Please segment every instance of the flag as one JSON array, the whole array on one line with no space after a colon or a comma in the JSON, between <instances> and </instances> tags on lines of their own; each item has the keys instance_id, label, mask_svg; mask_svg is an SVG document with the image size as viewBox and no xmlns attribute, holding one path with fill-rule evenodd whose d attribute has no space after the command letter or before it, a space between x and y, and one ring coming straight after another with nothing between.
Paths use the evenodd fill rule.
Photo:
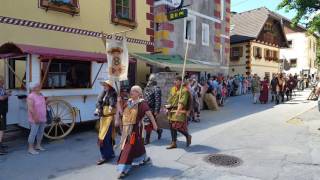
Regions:
<instances>
[{"instance_id":1,"label":"flag","mask_svg":"<svg viewBox=\"0 0 320 180\"><path fill-rule=\"evenodd\" d=\"M127 80L129 63L129 56L127 46L127 39L123 36L123 40L119 42L112 39L106 44L107 52L108 67L107 71L108 73L109 79L115 82L119 81L123 81Z\"/></svg>"}]
</instances>

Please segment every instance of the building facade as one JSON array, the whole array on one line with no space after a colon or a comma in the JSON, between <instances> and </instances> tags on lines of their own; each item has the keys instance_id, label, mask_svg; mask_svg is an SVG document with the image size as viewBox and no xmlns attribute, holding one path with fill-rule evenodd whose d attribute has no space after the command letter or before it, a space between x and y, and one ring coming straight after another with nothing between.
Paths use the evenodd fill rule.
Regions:
<instances>
[{"instance_id":1,"label":"building facade","mask_svg":"<svg viewBox=\"0 0 320 180\"><path fill-rule=\"evenodd\" d=\"M137 52L147 52L152 51L153 45L153 31L150 31L153 21L153 17L150 17L152 9L153 2L148 0L110 0L106 1L94 0L46 0L24 1L13 0L11 1L2 1L0 8L0 45L9 42L16 44L32 45L37 47L56 48L67 50L75 50L84 52L99 53L105 54L105 49L101 39L101 31L106 34L107 39L112 38L111 34L117 32L132 29L132 31L126 33L128 40L128 48L130 53ZM140 62L131 57L130 74L131 84L136 83L140 84L145 81L145 74L149 72L144 62ZM4 75L4 63L0 61L1 74Z\"/></svg>"},{"instance_id":2,"label":"building facade","mask_svg":"<svg viewBox=\"0 0 320 180\"><path fill-rule=\"evenodd\" d=\"M275 74L280 72L279 56L281 47L287 47L287 42L280 19L267 9L265 8L260 8L249 11L232 15L231 22L231 50L229 66L229 75L247 75L256 74L262 78L265 77L270 77Z\"/></svg>"},{"instance_id":3,"label":"building facade","mask_svg":"<svg viewBox=\"0 0 320 180\"><path fill-rule=\"evenodd\" d=\"M200 64L205 67L206 66L211 67L202 70L203 74L205 70L207 73L216 74L220 73L223 74L228 74L228 63L230 48L230 41L229 37L230 27L230 0L209 0L203 1L187 0L183 1L183 9L188 9L188 16L184 18L169 21L167 17L168 11L173 10L170 6L170 1L166 0L159 0L154 2L154 51L157 53L168 55L179 55L184 57L188 40L189 38L188 59L193 62Z\"/></svg>"},{"instance_id":4,"label":"building facade","mask_svg":"<svg viewBox=\"0 0 320 180\"><path fill-rule=\"evenodd\" d=\"M317 73L318 69L316 62L317 40L317 36L308 34L306 29L299 25L295 28L291 27L290 23L292 23L287 19L283 18L284 20L284 31L285 31L289 46L289 48L281 49L280 52L280 58L285 60L290 64L290 69L284 72L291 74L297 74L308 75Z\"/></svg>"}]
</instances>

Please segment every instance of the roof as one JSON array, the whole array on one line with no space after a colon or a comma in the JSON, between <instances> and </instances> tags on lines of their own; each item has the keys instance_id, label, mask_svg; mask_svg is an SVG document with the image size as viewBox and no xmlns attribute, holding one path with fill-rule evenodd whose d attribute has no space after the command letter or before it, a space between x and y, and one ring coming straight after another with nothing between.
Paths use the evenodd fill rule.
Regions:
<instances>
[{"instance_id":1,"label":"roof","mask_svg":"<svg viewBox=\"0 0 320 180\"><path fill-rule=\"evenodd\" d=\"M0 58L3 58L17 56L27 54L34 54L39 55L43 58L48 58L72 60L89 61L106 62L107 58L106 54L100 53L89 52L85 51L71 50L55 48L46 47L42 46L39 46L24 44L9 43L11 42L4 44L0 46Z\"/></svg>"},{"instance_id":2,"label":"roof","mask_svg":"<svg viewBox=\"0 0 320 180\"><path fill-rule=\"evenodd\" d=\"M231 26L232 28L230 36L231 36L231 43L237 43L246 41L258 38L259 35L269 17L271 17L281 22L282 17L279 16L265 7L260 7L262 8L255 9L248 11L240 13L232 14L231 19ZM284 32L283 33L285 36Z\"/></svg>"},{"instance_id":3,"label":"roof","mask_svg":"<svg viewBox=\"0 0 320 180\"><path fill-rule=\"evenodd\" d=\"M164 67L162 68L168 67L172 70L176 71L181 70L183 66L184 60L180 55L172 55L154 54L134 53L131 54L131 56L138 59L146 62L147 63L157 66ZM188 59L186 62L186 70L197 71L208 70L212 70L215 66L199 62L193 61L195 60Z\"/></svg>"}]
</instances>

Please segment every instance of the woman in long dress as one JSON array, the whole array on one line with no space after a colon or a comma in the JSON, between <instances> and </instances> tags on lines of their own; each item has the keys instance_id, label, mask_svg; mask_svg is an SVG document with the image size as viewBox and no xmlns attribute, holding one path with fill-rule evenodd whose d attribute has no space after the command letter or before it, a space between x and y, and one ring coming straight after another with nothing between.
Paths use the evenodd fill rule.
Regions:
<instances>
[{"instance_id":1,"label":"woman in long dress","mask_svg":"<svg viewBox=\"0 0 320 180\"><path fill-rule=\"evenodd\" d=\"M117 170L119 174L118 178L120 179L125 178L128 174L130 170L133 165L143 165L151 160L148 156L147 156L143 140L143 118L146 114L150 120L155 130L158 130L157 124L153 115L149 108L148 104L145 100L141 98L143 93L141 87L137 86L132 86L130 93L130 97L125 108L122 112L123 112L122 121L122 134L120 142L120 146L121 150L118 161Z\"/></svg>"},{"instance_id":2,"label":"woman in long dress","mask_svg":"<svg viewBox=\"0 0 320 180\"><path fill-rule=\"evenodd\" d=\"M264 81L261 82L261 87L262 87L260 95L260 98L259 99L262 104L266 104L268 102L269 88L269 83L267 77L266 78L265 76Z\"/></svg>"}]
</instances>

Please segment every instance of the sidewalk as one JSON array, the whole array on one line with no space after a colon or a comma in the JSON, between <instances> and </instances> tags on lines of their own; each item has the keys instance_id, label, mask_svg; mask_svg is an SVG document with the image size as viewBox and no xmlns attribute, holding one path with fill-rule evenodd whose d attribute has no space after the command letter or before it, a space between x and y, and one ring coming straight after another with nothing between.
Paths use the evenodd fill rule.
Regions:
<instances>
[{"instance_id":1,"label":"sidewalk","mask_svg":"<svg viewBox=\"0 0 320 180\"><path fill-rule=\"evenodd\" d=\"M164 132L163 139L159 141L155 140L155 132L152 144L147 146L147 153L152 159L152 164L133 170L128 179L216 179L228 180L257 179L266 180L281 179L315 180L320 177L319 156L320 136L317 131L311 131L312 127L317 126L317 112L313 110L312 116L304 117L306 113L316 105L316 101L305 101L309 92L303 92L290 102L276 106L270 103L265 105L251 103L250 96L239 96L230 98L225 106L217 112L209 111L203 111L201 115L202 122L198 123L191 123L190 128L193 138L192 146L186 149L184 137L179 137L178 149L168 151L164 148L170 143L170 135L168 131ZM52 142L44 146L49 150L37 156L31 156L26 153L26 146L21 146L7 156L0 157L0 179L29 180L57 179L62 180L96 180L115 179L117 175L115 163L116 159L112 162L96 167L95 162L99 157L99 152L96 146L96 134L93 130L71 135L64 140ZM241 158L244 162L241 166L233 168L223 168L208 164L205 159L210 153L219 153L231 155ZM304 120L299 123L292 123L292 119L301 116Z\"/></svg>"}]
</instances>

